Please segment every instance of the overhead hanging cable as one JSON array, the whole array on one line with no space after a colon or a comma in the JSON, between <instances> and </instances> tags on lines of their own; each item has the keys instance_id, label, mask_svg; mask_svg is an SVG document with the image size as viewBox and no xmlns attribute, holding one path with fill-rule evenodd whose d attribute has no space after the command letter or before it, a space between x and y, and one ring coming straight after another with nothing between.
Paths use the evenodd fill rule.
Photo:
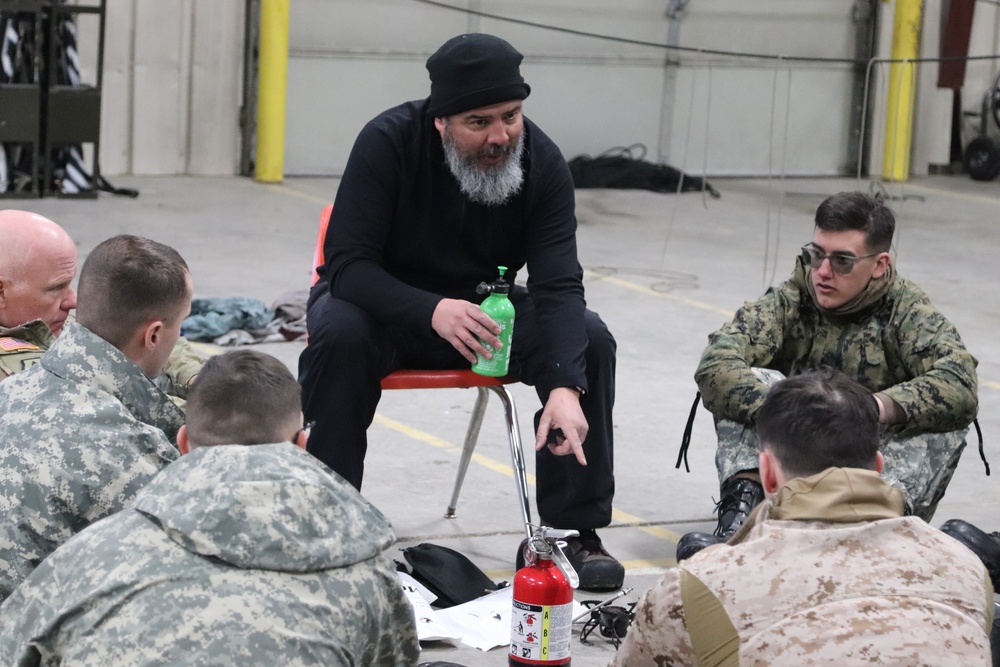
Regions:
<instances>
[{"instance_id":1,"label":"overhead hanging cable","mask_svg":"<svg viewBox=\"0 0 1000 667\"><path fill-rule=\"evenodd\" d=\"M814 56L798 56L763 54L715 49L669 45L664 43L641 40L585 31L500 15L464 7L459 7L437 0L411 0L418 3L499 21L573 35L627 44L680 52L736 58L793 62L804 62L850 64L866 64L868 60ZM996 60L998 55L984 55L980 56L958 56L939 58L915 58L894 60L888 59L878 59L882 62L940 62L952 60ZM980 2L985 2L1000 6L1000 0L976 0Z\"/></svg>"}]
</instances>

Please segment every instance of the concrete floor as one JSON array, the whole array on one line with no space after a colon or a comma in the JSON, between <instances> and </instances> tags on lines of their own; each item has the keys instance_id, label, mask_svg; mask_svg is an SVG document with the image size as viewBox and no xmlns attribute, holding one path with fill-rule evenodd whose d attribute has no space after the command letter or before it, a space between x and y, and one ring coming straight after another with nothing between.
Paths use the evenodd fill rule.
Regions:
<instances>
[{"instance_id":1,"label":"concrete floor","mask_svg":"<svg viewBox=\"0 0 1000 667\"><path fill-rule=\"evenodd\" d=\"M700 407L695 423L688 472L674 468L677 449L695 391L692 375L708 334L727 320L738 306L790 275L794 254L811 237L813 212L825 195L869 186L851 179L716 180L721 199L703 199L700 194L664 195L642 191L582 191L578 192L579 243L589 306L601 314L617 338L619 349L615 419L617 487L614 522L601 532L607 548L625 564L632 602L672 564L677 537L690 529L711 529L717 482L714 466L714 434L709 413ZM175 246L190 263L197 297L243 295L270 302L288 290L307 287L318 215L335 194L337 179L304 178L270 186L239 178L119 178L114 184L141 190L138 200L102 196L98 201L52 199L0 202L4 207L29 208L60 222L79 243L82 258L98 241L120 232L143 234ZM393 521L401 547L427 541L464 552L495 580L510 580L521 531L499 404L488 407L476 459L470 468L456 520L443 518L474 393L464 390L386 392L371 432L364 493ZM1000 183L976 183L964 177L937 176L889 188L898 222L896 245L898 270L919 284L954 323L980 363L980 416L989 460L1000 467L1000 293ZM987 477L972 440L933 523L959 516L991 530L1000 528L1000 495L996 477ZM506 665L506 650L427 645L421 660L443 660L469 665ZM574 665L606 665L614 650L605 642L585 646L573 639ZM524 440L531 443L530 420L538 401L530 387L514 386ZM262 346L295 369L301 342ZM579 591L577 600L599 597Z\"/></svg>"}]
</instances>

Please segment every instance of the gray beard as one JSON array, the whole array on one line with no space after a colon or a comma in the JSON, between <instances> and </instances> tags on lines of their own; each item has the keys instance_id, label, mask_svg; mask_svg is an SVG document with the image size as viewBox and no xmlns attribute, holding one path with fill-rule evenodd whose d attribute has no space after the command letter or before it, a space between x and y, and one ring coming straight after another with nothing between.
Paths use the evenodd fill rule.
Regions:
<instances>
[{"instance_id":1,"label":"gray beard","mask_svg":"<svg viewBox=\"0 0 1000 667\"><path fill-rule=\"evenodd\" d=\"M524 179L521 163L524 147L524 135L523 131L514 146L505 148L490 147L471 157L460 152L450 132L446 130L443 143L446 161L451 172L458 182L461 190L471 201L488 206L498 206L504 204L520 191ZM479 156L507 153L507 159L501 164L482 169L476 161Z\"/></svg>"}]
</instances>

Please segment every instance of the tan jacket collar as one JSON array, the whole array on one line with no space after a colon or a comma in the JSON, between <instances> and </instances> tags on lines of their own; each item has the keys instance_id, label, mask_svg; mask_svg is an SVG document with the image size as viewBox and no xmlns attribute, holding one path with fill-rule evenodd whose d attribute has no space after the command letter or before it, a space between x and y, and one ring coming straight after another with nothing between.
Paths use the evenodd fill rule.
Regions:
<instances>
[{"instance_id":1,"label":"tan jacket collar","mask_svg":"<svg viewBox=\"0 0 1000 667\"><path fill-rule=\"evenodd\" d=\"M904 500L901 492L883 481L878 473L872 470L848 468L831 468L810 477L790 479L767 504L768 508L762 518L778 520L825 521L840 523L853 523L900 517L904 511Z\"/></svg>"},{"instance_id":2,"label":"tan jacket collar","mask_svg":"<svg viewBox=\"0 0 1000 667\"><path fill-rule=\"evenodd\" d=\"M896 276L894 268L891 263L881 277L871 279L864 289L851 300L831 310L821 307L818 302L811 276L812 269L806 265L803 258L798 257L792 280L800 289L806 290L809 294L812 302L820 312L828 316L849 316L864 310L881 300L888 292L895 282Z\"/></svg>"}]
</instances>

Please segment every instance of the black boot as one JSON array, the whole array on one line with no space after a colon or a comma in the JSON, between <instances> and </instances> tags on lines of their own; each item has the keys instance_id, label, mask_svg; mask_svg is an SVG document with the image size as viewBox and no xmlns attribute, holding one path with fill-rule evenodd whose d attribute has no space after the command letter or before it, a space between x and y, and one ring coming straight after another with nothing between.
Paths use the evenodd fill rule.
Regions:
<instances>
[{"instance_id":1,"label":"black boot","mask_svg":"<svg viewBox=\"0 0 1000 667\"><path fill-rule=\"evenodd\" d=\"M984 564L992 581L995 592L1000 589L1000 532L988 533L965 521L958 519L953 519L945 522L940 528L941 531L959 541L976 554Z\"/></svg>"},{"instance_id":2,"label":"black boot","mask_svg":"<svg viewBox=\"0 0 1000 667\"><path fill-rule=\"evenodd\" d=\"M563 551L579 578L579 589L599 591L615 590L622 587L624 579L624 566L605 550L596 530L584 529L578 531L581 535L564 539L566 546ZM526 539L521 542L515 561L516 569L519 570L525 566L525 550L528 540Z\"/></svg>"},{"instance_id":3,"label":"black boot","mask_svg":"<svg viewBox=\"0 0 1000 667\"><path fill-rule=\"evenodd\" d=\"M731 477L722 484L721 497L716 509L719 517L717 526L713 534L694 532L684 535L677 544L676 557L678 562L687 559L708 546L725 542L740 529L754 508L764 500L764 492L760 483L752 479Z\"/></svg>"}]
</instances>

